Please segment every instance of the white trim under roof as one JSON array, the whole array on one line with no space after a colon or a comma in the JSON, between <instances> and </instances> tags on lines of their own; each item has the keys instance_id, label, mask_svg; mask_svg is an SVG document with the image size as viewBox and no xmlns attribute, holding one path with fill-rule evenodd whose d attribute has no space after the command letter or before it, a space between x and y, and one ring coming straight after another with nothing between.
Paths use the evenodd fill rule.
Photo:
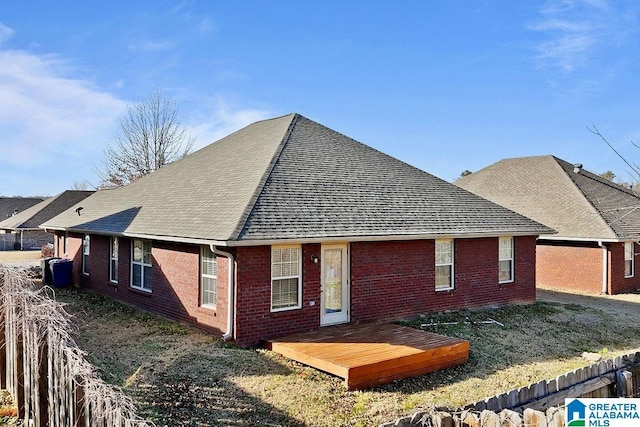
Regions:
<instances>
[{"instance_id":1,"label":"white trim under roof","mask_svg":"<svg viewBox=\"0 0 640 427\"><path fill-rule=\"evenodd\" d=\"M544 236L546 237L541 237L537 240L567 241L578 242L591 242L596 243L600 242L607 243L615 243L633 240L640 240L640 238L594 238L569 237L557 236Z\"/></svg>"},{"instance_id":2,"label":"white trim under roof","mask_svg":"<svg viewBox=\"0 0 640 427\"><path fill-rule=\"evenodd\" d=\"M218 240L156 235L136 233L118 233L76 228L40 227L46 230L67 231L85 234L101 235L115 237L122 237L201 245L207 245L212 244L216 246L231 247L270 245L302 244L344 242L368 242L422 240L449 239L492 238L508 235L514 237L531 236L537 236L554 233L553 231L543 232L514 232L510 230L470 233L448 234L438 234L432 233L404 235L345 236L327 237L300 238L252 240L242 240L238 241L230 240L224 241Z\"/></svg>"}]
</instances>

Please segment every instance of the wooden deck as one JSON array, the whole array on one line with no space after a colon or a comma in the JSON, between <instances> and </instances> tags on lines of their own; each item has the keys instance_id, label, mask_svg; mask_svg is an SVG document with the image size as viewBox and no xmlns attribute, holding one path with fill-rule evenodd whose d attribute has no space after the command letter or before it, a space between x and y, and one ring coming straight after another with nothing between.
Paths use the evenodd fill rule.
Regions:
<instances>
[{"instance_id":1,"label":"wooden deck","mask_svg":"<svg viewBox=\"0 0 640 427\"><path fill-rule=\"evenodd\" d=\"M390 382L397 379L420 375L465 363L469 356L469 342L461 339L448 337L388 323L356 324L325 327L315 331L297 334L269 341L266 348L299 362L343 378L349 390L366 388Z\"/></svg>"}]
</instances>

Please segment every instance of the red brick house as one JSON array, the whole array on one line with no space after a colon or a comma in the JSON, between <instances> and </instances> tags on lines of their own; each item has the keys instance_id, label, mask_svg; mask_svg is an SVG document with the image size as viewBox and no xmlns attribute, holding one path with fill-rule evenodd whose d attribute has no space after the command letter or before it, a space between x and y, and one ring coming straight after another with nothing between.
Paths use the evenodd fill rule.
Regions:
<instances>
[{"instance_id":1,"label":"red brick house","mask_svg":"<svg viewBox=\"0 0 640 427\"><path fill-rule=\"evenodd\" d=\"M294 113L252 124L123 188L98 192L42 226L55 234L57 255L72 257L78 284L149 310L203 327L247 346L263 339L340 323L399 318L435 311L512 303L529 303L535 300L535 238L552 230Z\"/></svg>"},{"instance_id":2,"label":"red brick house","mask_svg":"<svg viewBox=\"0 0 640 427\"><path fill-rule=\"evenodd\" d=\"M636 273L635 261L640 237L640 199L632 190L612 182L586 170L579 164L573 165L552 155L505 159L460 179L455 183L461 187L531 218L556 230L558 234L542 236L538 241L536 274L539 285L562 287L592 293L616 294L632 291L640 287L640 274Z\"/></svg>"}]
</instances>

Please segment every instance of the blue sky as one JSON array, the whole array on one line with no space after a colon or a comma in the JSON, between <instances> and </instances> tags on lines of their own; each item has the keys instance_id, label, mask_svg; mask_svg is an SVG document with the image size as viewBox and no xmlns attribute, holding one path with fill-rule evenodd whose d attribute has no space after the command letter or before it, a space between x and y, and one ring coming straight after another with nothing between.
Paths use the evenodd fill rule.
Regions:
<instances>
[{"instance_id":1,"label":"blue sky","mask_svg":"<svg viewBox=\"0 0 640 427\"><path fill-rule=\"evenodd\" d=\"M98 184L94 169L102 164L104 146L111 144L126 106L160 88L178 103L181 118L197 138L196 149L256 120L296 112L451 182L465 169L474 171L506 157L552 154L598 173L611 169L623 180L631 180L625 164L586 128L595 124L619 150L632 160L640 158L640 152L630 141L640 142L640 6L636 1L590 0L510 1L301 1L30 1L0 3L0 195L54 195L83 180Z\"/></svg>"}]
</instances>

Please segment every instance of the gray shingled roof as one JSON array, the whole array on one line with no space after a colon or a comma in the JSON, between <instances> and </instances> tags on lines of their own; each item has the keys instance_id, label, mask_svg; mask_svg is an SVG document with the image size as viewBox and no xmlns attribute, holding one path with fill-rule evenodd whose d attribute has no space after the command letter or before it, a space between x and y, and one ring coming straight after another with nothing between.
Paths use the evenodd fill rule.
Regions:
<instances>
[{"instance_id":1,"label":"gray shingled roof","mask_svg":"<svg viewBox=\"0 0 640 427\"><path fill-rule=\"evenodd\" d=\"M603 178L584 169L575 174L573 164L550 155L544 156L505 159L458 180L457 185L529 217L558 231L556 238L606 240L637 240L640 236L640 199L633 191Z\"/></svg>"},{"instance_id":2,"label":"gray shingled roof","mask_svg":"<svg viewBox=\"0 0 640 427\"><path fill-rule=\"evenodd\" d=\"M43 201L45 198L33 197L0 197L0 221L10 217L17 211L19 213Z\"/></svg>"},{"instance_id":3,"label":"gray shingled roof","mask_svg":"<svg viewBox=\"0 0 640 427\"><path fill-rule=\"evenodd\" d=\"M38 229L41 224L57 215L94 193L94 191L67 190L53 197L49 198L34 205L27 209L0 222L0 229L7 230L15 230Z\"/></svg>"},{"instance_id":4,"label":"gray shingled roof","mask_svg":"<svg viewBox=\"0 0 640 427\"><path fill-rule=\"evenodd\" d=\"M142 235L179 239L199 239L238 244L274 240L298 240L332 238L383 238L522 234L535 235L553 232L549 228L470 193L297 114L255 123L121 189L100 191L82 202L81 216L70 210L43 225L49 228L69 229L109 234Z\"/></svg>"}]
</instances>

